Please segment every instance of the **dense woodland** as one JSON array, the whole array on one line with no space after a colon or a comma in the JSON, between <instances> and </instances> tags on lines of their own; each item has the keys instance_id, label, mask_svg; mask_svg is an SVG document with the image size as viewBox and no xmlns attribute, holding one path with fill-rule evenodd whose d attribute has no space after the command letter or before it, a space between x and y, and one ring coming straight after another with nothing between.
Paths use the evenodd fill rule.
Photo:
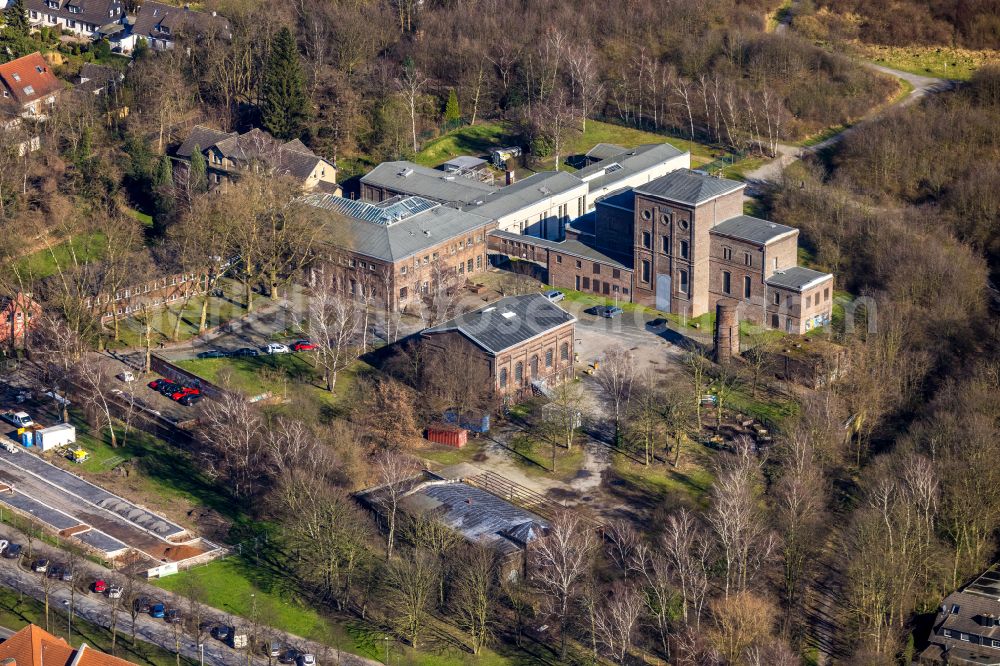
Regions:
<instances>
[{"instance_id":1,"label":"dense woodland","mask_svg":"<svg viewBox=\"0 0 1000 666\"><path fill-rule=\"evenodd\" d=\"M864 299L835 333L852 353L851 370L836 384L797 397L772 450L761 456L744 441L712 456L712 488L701 498L673 494L610 522L602 540L578 514L553 515L554 535L529 556L527 578L501 578L492 553L469 546L436 523L406 520L398 511L398 494L417 467L408 445L444 405L488 406L473 374L453 378L456 361L405 350L384 369L359 378L338 410L297 399L287 408L261 409L238 400L203 403L197 465L246 519L234 532L268 531L270 565L292 578L296 593L331 616L383 630L420 649L445 628L469 654L489 648L523 661L637 663L648 654L678 664L796 664L822 650L847 663L893 663L914 653L926 618L943 595L991 562L997 551L1000 426L996 274L1000 271L1000 71L986 68L969 84L861 126L830 152L793 169L765 201L769 217L800 228L813 265L836 272L838 289ZM81 297L126 286L138 276L191 269L231 255L250 310L256 294L273 295L304 276L320 234L308 212L286 204L293 190L279 179L247 177L221 195L208 195L202 163L176 177L165 153L195 121L235 130L261 124L283 139L296 137L346 165L409 155L446 123L507 120L537 154L553 153L589 116L649 128L741 151L773 152L775 143L855 119L897 91L892 81L790 35L764 32L770 2L632 0L614 7L597 1L382 0L272 2L223 0L210 4L232 21L232 41L206 35L168 53L139 53L115 94L60 104L40 127L42 150L20 155L12 132L0 151L0 249L3 292L31 291L47 308L30 345L40 381L73 392L97 429L116 423L106 398L113 383L85 352L117 341L118 321L103 329L80 304ZM618 447L664 469L683 464L710 417L696 406L711 380L725 390L760 379L727 375L698 353L689 354L678 378L660 382L635 371L628 351L611 349L598 376ZM316 356L331 392L350 358L344 340L368 328L367 313L316 281L304 331L321 343ZM573 418L581 397L570 387L556 396L549 417L528 422L531 436L568 450L579 443ZM971 3L927 8L945 27L940 38L971 45L992 43ZM70 256L43 278L19 260L81 234L97 235L102 251ZM378 523L350 495L375 482L384 486ZM131 206L153 215L147 228L126 213ZM835 7L875 15L879 2ZM129 106L127 119L108 110Z\"/></svg>"}]
</instances>

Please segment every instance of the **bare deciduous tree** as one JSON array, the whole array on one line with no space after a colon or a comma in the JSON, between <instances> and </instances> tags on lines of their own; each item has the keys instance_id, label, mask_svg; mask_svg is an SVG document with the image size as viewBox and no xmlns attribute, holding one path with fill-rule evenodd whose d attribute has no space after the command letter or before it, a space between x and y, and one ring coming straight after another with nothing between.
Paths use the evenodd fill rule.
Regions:
<instances>
[{"instance_id":1,"label":"bare deciduous tree","mask_svg":"<svg viewBox=\"0 0 1000 666\"><path fill-rule=\"evenodd\" d=\"M389 562L386 572L386 581L393 594L393 607L395 611L395 618L401 632L414 648L419 647L419 640L427 620L434 591L440 571L434 558L418 550L404 557L396 558Z\"/></svg>"},{"instance_id":2,"label":"bare deciduous tree","mask_svg":"<svg viewBox=\"0 0 1000 666\"><path fill-rule=\"evenodd\" d=\"M327 391L334 392L338 374L352 359L351 347L360 325L358 304L337 288L334 277L320 274L311 289L306 328L312 341L316 346L316 356L318 364L323 368Z\"/></svg>"},{"instance_id":3,"label":"bare deciduous tree","mask_svg":"<svg viewBox=\"0 0 1000 666\"><path fill-rule=\"evenodd\" d=\"M595 377L602 390L603 395L611 413L615 430L615 445L620 444L622 420L627 412L636 376L636 365L633 355L622 346L614 346L606 350L600 361Z\"/></svg>"}]
</instances>

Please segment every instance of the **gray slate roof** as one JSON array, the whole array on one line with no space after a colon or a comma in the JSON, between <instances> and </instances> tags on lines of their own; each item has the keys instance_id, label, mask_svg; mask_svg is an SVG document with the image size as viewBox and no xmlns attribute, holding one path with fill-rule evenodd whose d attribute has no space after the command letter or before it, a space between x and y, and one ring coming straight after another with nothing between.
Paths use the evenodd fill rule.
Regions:
<instances>
[{"instance_id":1,"label":"gray slate roof","mask_svg":"<svg viewBox=\"0 0 1000 666\"><path fill-rule=\"evenodd\" d=\"M595 248L580 241L569 239L562 241L555 241L514 233L495 230L490 232L490 236L528 244L573 256L601 263L619 269L631 271L632 268Z\"/></svg>"},{"instance_id":2,"label":"gray slate roof","mask_svg":"<svg viewBox=\"0 0 1000 666\"><path fill-rule=\"evenodd\" d=\"M235 132L227 133L199 125L194 127L189 135L174 154L189 160L196 144L203 152L214 147L225 156L237 162L245 162L256 157L263 157L280 173L289 175L300 180L306 179L323 160L297 139L281 144L268 133L256 127L241 135Z\"/></svg>"},{"instance_id":3,"label":"gray slate roof","mask_svg":"<svg viewBox=\"0 0 1000 666\"><path fill-rule=\"evenodd\" d=\"M745 184L737 181L715 177L688 169L679 169L634 189L637 193L649 195L692 206L699 205L719 196L743 189Z\"/></svg>"},{"instance_id":4,"label":"gray slate roof","mask_svg":"<svg viewBox=\"0 0 1000 666\"><path fill-rule=\"evenodd\" d=\"M61 0L58 9L49 8L44 0L25 0L24 4L26 9L48 15L54 15L67 19L84 22L92 25L101 26L107 23L120 20L124 15L125 10L122 3L118 0ZM70 6L77 8L78 12L69 11Z\"/></svg>"},{"instance_id":5,"label":"gray slate roof","mask_svg":"<svg viewBox=\"0 0 1000 666\"><path fill-rule=\"evenodd\" d=\"M423 484L403 498L401 505L403 510L409 514L432 516L445 525L462 534L468 540L493 547L504 555L516 553L527 543L543 535L548 526L547 521L532 513L479 488L460 482L432 481Z\"/></svg>"},{"instance_id":6,"label":"gray slate roof","mask_svg":"<svg viewBox=\"0 0 1000 666\"><path fill-rule=\"evenodd\" d=\"M388 262L396 262L425 251L452 238L464 237L473 232L482 229L490 221L477 215L440 205L413 214L395 223L389 225L374 220L368 221L354 216L348 200L328 194L312 194L302 198L304 203L332 212L328 227L332 243L362 255Z\"/></svg>"},{"instance_id":7,"label":"gray slate roof","mask_svg":"<svg viewBox=\"0 0 1000 666\"><path fill-rule=\"evenodd\" d=\"M605 206L634 211L635 198L633 189L626 188L603 196L599 198L595 201L595 206Z\"/></svg>"},{"instance_id":8,"label":"gray slate roof","mask_svg":"<svg viewBox=\"0 0 1000 666\"><path fill-rule=\"evenodd\" d=\"M176 156L188 159L192 156L195 144L203 151L212 146L228 138L237 136L237 132L229 133L198 125L193 128L191 132L181 145L175 152Z\"/></svg>"},{"instance_id":9,"label":"gray slate roof","mask_svg":"<svg viewBox=\"0 0 1000 666\"><path fill-rule=\"evenodd\" d=\"M451 175L436 169L427 168L408 161L383 162L360 179L362 183L391 190L403 194L423 197L446 203L459 205L472 203L495 191L496 187L461 176Z\"/></svg>"},{"instance_id":10,"label":"gray slate roof","mask_svg":"<svg viewBox=\"0 0 1000 666\"><path fill-rule=\"evenodd\" d=\"M710 229L710 233L725 236L759 245L766 245L784 236L797 233L797 229L767 220L746 215L740 215L721 222Z\"/></svg>"},{"instance_id":11,"label":"gray slate roof","mask_svg":"<svg viewBox=\"0 0 1000 666\"><path fill-rule=\"evenodd\" d=\"M595 146L585 153L586 157L597 160L603 160L625 152L627 149L619 145L608 143L597 143Z\"/></svg>"},{"instance_id":12,"label":"gray slate roof","mask_svg":"<svg viewBox=\"0 0 1000 666\"><path fill-rule=\"evenodd\" d=\"M501 218L538 203L552 196L564 193L581 186L580 180L567 172L555 171L547 171L534 174L512 185L501 188L485 197L481 197L463 208L493 220ZM476 203L482 200L482 204Z\"/></svg>"},{"instance_id":13,"label":"gray slate roof","mask_svg":"<svg viewBox=\"0 0 1000 666\"><path fill-rule=\"evenodd\" d=\"M217 30L228 38L229 34L229 25L225 18L206 12L195 11L185 7L179 7L149 0L143 0L134 17L131 27L131 33L142 37L175 40L179 34L186 33L198 34Z\"/></svg>"},{"instance_id":14,"label":"gray slate roof","mask_svg":"<svg viewBox=\"0 0 1000 666\"><path fill-rule=\"evenodd\" d=\"M574 316L552 303L541 294L505 297L485 307L459 316L438 326L424 330L423 334L429 334L456 331L489 353L495 355L565 324L577 321Z\"/></svg>"},{"instance_id":15,"label":"gray slate roof","mask_svg":"<svg viewBox=\"0 0 1000 666\"><path fill-rule=\"evenodd\" d=\"M832 274L824 273L803 267L796 266L773 274L766 280L767 285L800 291L824 280L832 277Z\"/></svg>"},{"instance_id":16,"label":"gray slate roof","mask_svg":"<svg viewBox=\"0 0 1000 666\"><path fill-rule=\"evenodd\" d=\"M90 63L85 63L80 70L78 77L79 82L76 87L76 91L85 92L98 93L107 87L115 85L123 80L124 76L123 72L118 68Z\"/></svg>"}]
</instances>

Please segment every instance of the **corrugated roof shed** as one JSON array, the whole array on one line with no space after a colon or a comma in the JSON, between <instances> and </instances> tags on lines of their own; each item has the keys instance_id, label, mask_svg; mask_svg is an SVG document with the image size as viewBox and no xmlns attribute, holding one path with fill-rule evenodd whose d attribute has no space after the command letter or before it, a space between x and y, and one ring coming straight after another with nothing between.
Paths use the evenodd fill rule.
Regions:
<instances>
[{"instance_id":1,"label":"corrugated roof shed","mask_svg":"<svg viewBox=\"0 0 1000 666\"><path fill-rule=\"evenodd\" d=\"M562 241L555 241L503 231L495 230L490 232L490 236L541 247L554 251L600 263L624 270L633 270L629 266L607 254L578 240L569 239Z\"/></svg>"},{"instance_id":2,"label":"corrugated roof shed","mask_svg":"<svg viewBox=\"0 0 1000 666\"><path fill-rule=\"evenodd\" d=\"M424 335L453 331L458 332L491 354L496 354L564 325L576 321L575 317L551 302L540 293L503 298L488 306L459 316L438 326L423 330Z\"/></svg>"},{"instance_id":3,"label":"corrugated roof shed","mask_svg":"<svg viewBox=\"0 0 1000 666\"><path fill-rule=\"evenodd\" d=\"M453 175L406 161L383 162L360 179L362 183L404 194L424 197L444 203L459 205L469 204L496 191L496 187L465 177Z\"/></svg>"},{"instance_id":4,"label":"corrugated roof shed","mask_svg":"<svg viewBox=\"0 0 1000 666\"><path fill-rule=\"evenodd\" d=\"M810 269L796 266L772 274L766 281L767 285L800 291L813 286L833 277L832 274L824 273Z\"/></svg>"},{"instance_id":5,"label":"corrugated roof shed","mask_svg":"<svg viewBox=\"0 0 1000 666\"><path fill-rule=\"evenodd\" d=\"M788 235L794 235L798 233L797 229L767 220L746 215L740 215L721 222L710 229L710 233L725 236L759 245L766 245Z\"/></svg>"},{"instance_id":6,"label":"corrugated roof shed","mask_svg":"<svg viewBox=\"0 0 1000 666\"><path fill-rule=\"evenodd\" d=\"M634 189L636 193L649 195L688 205L699 205L719 196L743 189L745 184L737 181L715 177L688 169L679 169Z\"/></svg>"}]
</instances>

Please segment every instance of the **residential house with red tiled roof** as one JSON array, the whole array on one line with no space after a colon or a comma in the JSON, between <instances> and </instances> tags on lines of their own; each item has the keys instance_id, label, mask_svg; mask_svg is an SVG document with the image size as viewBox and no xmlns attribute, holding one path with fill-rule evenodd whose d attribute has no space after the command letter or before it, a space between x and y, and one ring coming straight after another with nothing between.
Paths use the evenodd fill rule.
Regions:
<instances>
[{"instance_id":1,"label":"residential house with red tiled roof","mask_svg":"<svg viewBox=\"0 0 1000 666\"><path fill-rule=\"evenodd\" d=\"M0 84L2 84L2 105L9 116L19 116L44 119L47 108L54 104L64 85L53 73L49 65L38 51L31 54L0 65Z\"/></svg>"},{"instance_id":2,"label":"residential house with red tiled roof","mask_svg":"<svg viewBox=\"0 0 1000 666\"><path fill-rule=\"evenodd\" d=\"M73 648L64 640L55 636L31 623L0 644L0 663L10 659L17 666L135 666L132 662L104 653L91 647L84 643L77 648Z\"/></svg>"}]
</instances>

